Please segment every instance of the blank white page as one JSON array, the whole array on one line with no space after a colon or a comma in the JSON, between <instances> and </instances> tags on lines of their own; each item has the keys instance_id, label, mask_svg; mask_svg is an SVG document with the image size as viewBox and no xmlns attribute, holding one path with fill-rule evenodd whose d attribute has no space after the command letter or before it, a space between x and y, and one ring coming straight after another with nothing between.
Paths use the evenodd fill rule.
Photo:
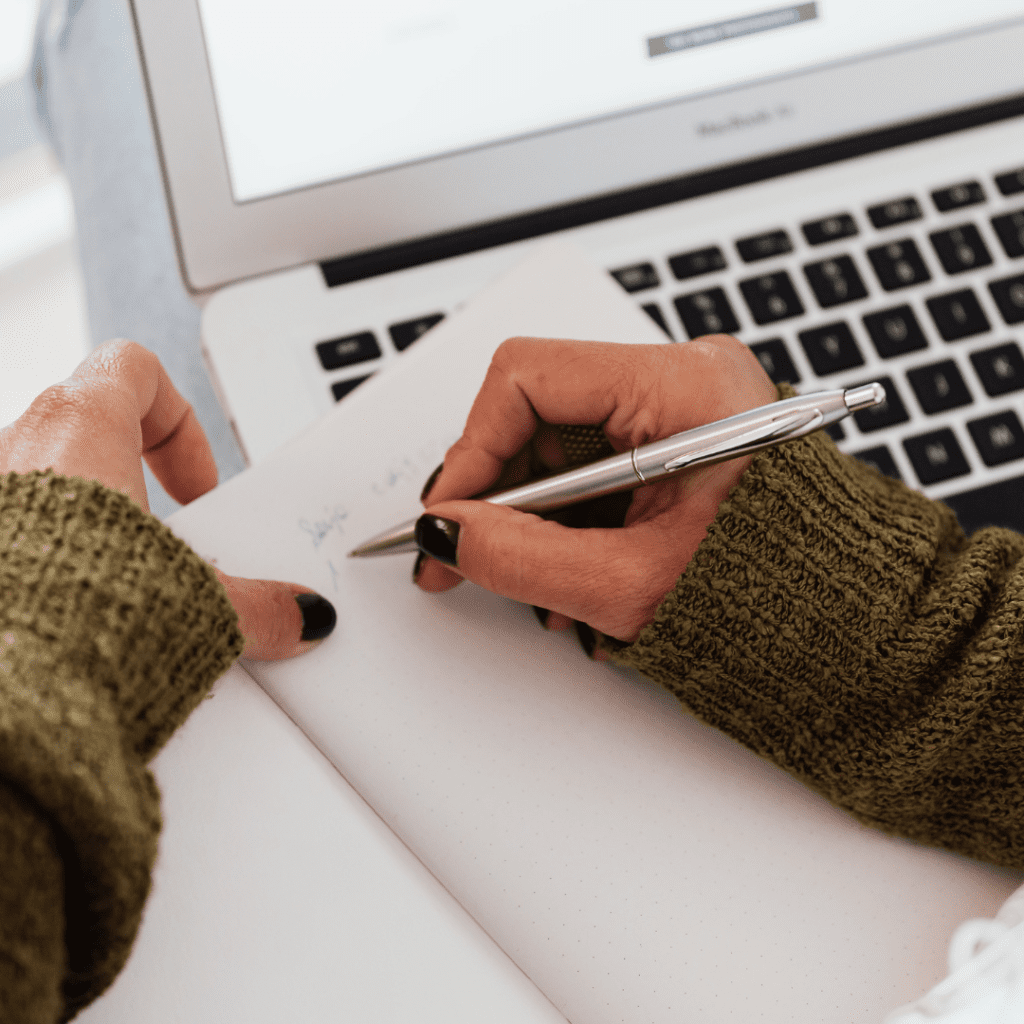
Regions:
<instances>
[{"instance_id":1,"label":"blank white page","mask_svg":"<svg viewBox=\"0 0 1024 1024\"><path fill-rule=\"evenodd\" d=\"M106 993L74 1019L80 1024L335 1024L352 1021L379 1024L565 1024L564 1018L438 883L239 665L234 665L154 761L164 822L152 890L128 965Z\"/></svg>"},{"instance_id":2,"label":"blank white page","mask_svg":"<svg viewBox=\"0 0 1024 1024\"><path fill-rule=\"evenodd\" d=\"M422 340L389 375L369 381L308 433L171 519L173 529L230 574L292 579L314 587L336 604L340 624L314 653L293 662L248 669L464 907L574 1024L766 1022L875 1023L890 1009L922 993L945 974L945 952L953 927L967 917L992 915L1022 877L869 831L768 763L681 711L674 699L639 676L588 661L572 637L543 632L530 610L465 584L445 595L425 595L411 584L412 555L352 561L346 551L375 533L416 513L421 484L458 434L494 347L511 333L655 343L662 336L610 278L562 244L544 248Z\"/></svg>"}]
</instances>

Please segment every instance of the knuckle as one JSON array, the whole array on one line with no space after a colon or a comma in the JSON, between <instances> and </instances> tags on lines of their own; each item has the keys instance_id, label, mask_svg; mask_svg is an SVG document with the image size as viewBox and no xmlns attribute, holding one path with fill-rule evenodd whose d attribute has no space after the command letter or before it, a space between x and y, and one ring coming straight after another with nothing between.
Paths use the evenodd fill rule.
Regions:
<instances>
[{"instance_id":1,"label":"knuckle","mask_svg":"<svg viewBox=\"0 0 1024 1024\"><path fill-rule=\"evenodd\" d=\"M492 365L504 366L509 363L516 365L525 351L537 341L535 339L524 336L513 336L500 343L492 358Z\"/></svg>"},{"instance_id":2,"label":"knuckle","mask_svg":"<svg viewBox=\"0 0 1024 1024\"><path fill-rule=\"evenodd\" d=\"M536 544L537 537L528 527L541 521L538 517L525 513L506 514L503 510L500 514L504 522L497 528L472 530L469 534L469 552L475 581L494 592L518 599L530 591L535 583L536 566L531 565L529 556ZM465 541L460 539L460 547Z\"/></svg>"},{"instance_id":3,"label":"knuckle","mask_svg":"<svg viewBox=\"0 0 1024 1024\"><path fill-rule=\"evenodd\" d=\"M103 343L94 350L94 358L97 363L108 366L122 365L127 362L132 361L143 362L157 358L152 352L137 342L124 338L114 338Z\"/></svg>"},{"instance_id":4,"label":"knuckle","mask_svg":"<svg viewBox=\"0 0 1024 1024\"><path fill-rule=\"evenodd\" d=\"M495 351L487 372L488 383L504 389L506 382L517 380L522 368L529 365L531 361L526 352L531 346L533 339L518 336L504 340Z\"/></svg>"},{"instance_id":5,"label":"knuckle","mask_svg":"<svg viewBox=\"0 0 1024 1024\"><path fill-rule=\"evenodd\" d=\"M88 363L94 374L108 386L117 391L130 391L132 381L144 377L154 377L158 374L161 364L156 354L138 343L127 339L117 338L106 342L97 348Z\"/></svg>"},{"instance_id":6,"label":"knuckle","mask_svg":"<svg viewBox=\"0 0 1024 1024\"><path fill-rule=\"evenodd\" d=\"M56 422L72 425L81 424L87 421L98 405L97 397L92 389L83 385L81 381L75 378L70 378L47 388L34 399L27 411L26 416L37 423L51 425Z\"/></svg>"}]
</instances>

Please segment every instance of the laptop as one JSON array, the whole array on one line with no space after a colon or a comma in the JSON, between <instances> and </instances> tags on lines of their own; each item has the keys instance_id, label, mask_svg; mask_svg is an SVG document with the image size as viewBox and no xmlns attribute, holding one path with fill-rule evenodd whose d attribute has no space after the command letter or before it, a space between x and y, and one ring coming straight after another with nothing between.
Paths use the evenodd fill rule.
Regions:
<instances>
[{"instance_id":1,"label":"laptop","mask_svg":"<svg viewBox=\"0 0 1024 1024\"><path fill-rule=\"evenodd\" d=\"M132 0L183 278L203 306L201 342L214 387L248 461L255 464L316 421L373 374L389 372L422 335L549 236L565 236L610 272L674 344L722 330L749 344L772 379L806 391L880 380L887 401L831 429L839 448L951 506L968 532L988 524L1024 529L1024 0L987 0L982 4L824 0L780 6L723 0L693 4L522 0L512 8L454 0L397 0L371 5L310 0L266 7L223 0Z\"/></svg>"}]
</instances>

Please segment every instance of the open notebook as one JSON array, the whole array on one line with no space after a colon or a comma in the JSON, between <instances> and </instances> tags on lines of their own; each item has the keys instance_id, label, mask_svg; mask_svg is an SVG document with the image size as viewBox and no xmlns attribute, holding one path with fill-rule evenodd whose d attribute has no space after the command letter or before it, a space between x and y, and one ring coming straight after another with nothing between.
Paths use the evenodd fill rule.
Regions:
<instances>
[{"instance_id":1,"label":"open notebook","mask_svg":"<svg viewBox=\"0 0 1024 1024\"><path fill-rule=\"evenodd\" d=\"M664 338L609 277L562 243L543 248L428 336L389 375L370 381L306 434L170 519L173 530L229 574L302 581L334 601L340 619L335 633L313 653L291 662L243 666L477 924L465 929L443 967L470 989L502 958L483 950L493 940L532 983L512 968L492 992L507 983L509 1019L601 1024L624 1022L874 1022L943 978L949 935L965 917L992 915L1022 877L869 831L758 757L682 712L674 699L639 676L588 661L572 637L542 632L530 610L465 584L444 595L425 595L409 582L413 556L351 561L345 552L379 530L415 513L421 484L459 432L494 347L506 336L521 333L656 343ZM392 860L409 885L398 896L379 870L362 878L311 873L265 870L289 837L251 843L224 872L224 894L187 876L187 862L157 878L155 900L180 890L180 913L188 915L190 885L214 903L193 914L197 930L224 926L216 899L251 901L246 927L274 931L282 891L314 921L327 903L343 929L346 912L370 945L375 903L386 920L396 899L423 906L416 942L431 956L430 921L457 913L413 858ZM249 971L227 928L216 969L182 981L219 1020L253 1020L283 992L306 1008L294 1020L484 1020L476 1008L398 1007L392 990L419 983L407 933L396 959L374 965L382 998L370 1008L332 979L331 969L360 945L359 933L343 949L321 948L313 923L298 959L324 966L300 976ZM269 785L255 760L247 800L271 818L294 784L294 801L325 820L363 814L340 786L277 775ZM224 713L239 685L237 668L183 729L188 736L215 717L228 752L248 725ZM194 797L220 785L218 768L190 781ZM269 729L262 756L272 764L286 733ZM232 830L222 807L207 844ZM318 984L331 999L316 1004L308 989ZM255 809L238 805L239 821L254 821ZM174 845L176 824L170 809L166 844ZM134 962L119 985L131 987Z\"/></svg>"}]
</instances>

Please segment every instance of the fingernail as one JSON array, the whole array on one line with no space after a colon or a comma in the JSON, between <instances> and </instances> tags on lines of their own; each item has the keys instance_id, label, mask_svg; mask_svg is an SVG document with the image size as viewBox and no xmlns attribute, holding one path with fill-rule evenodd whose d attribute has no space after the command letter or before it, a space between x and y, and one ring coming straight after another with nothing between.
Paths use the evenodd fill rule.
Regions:
<instances>
[{"instance_id":1,"label":"fingernail","mask_svg":"<svg viewBox=\"0 0 1024 1024\"><path fill-rule=\"evenodd\" d=\"M453 567L457 565L456 555L460 524L444 518L424 514L417 520L415 528L415 541L421 551L443 563Z\"/></svg>"},{"instance_id":2,"label":"fingernail","mask_svg":"<svg viewBox=\"0 0 1024 1024\"><path fill-rule=\"evenodd\" d=\"M421 503L425 502L428 496L443 468L444 464L443 461L429 476L424 486L420 496Z\"/></svg>"},{"instance_id":3,"label":"fingernail","mask_svg":"<svg viewBox=\"0 0 1024 1024\"><path fill-rule=\"evenodd\" d=\"M318 641L324 639L331 634L335 627L337 620L337 614L332 604L317 593L301 593L295 597L302 613L303 627L300 641Z\"/></svg>"},{"instance_id":4,"label":"fingernail","mask_svg":"<svg viewBox=\"0 0 1024 1024\"><path fill-rule=\"evenodd\" d=\"M547 629L547 621L550 614L550 610L537 606L531 606L538 620L543 628Z\"/></svg>"},{"instance_id":5,"label":"fingernail","mask_svg":"<svg viewBox=\"0 0 1024 1024\"><path fill-rule=\"evenodd\" d=\"M427 558L427 555L421 551L417 555L412 572L412 576L413 582L416 582L419 574Z\"/></svg>"},{"instance_id":6,"label":"fingernail","mask_svg":"<svg viewBox=\"0 0 1024 1024\"><path fill-rule=\"evenodd\" d=\"M588 657L592 657L596 646L596 637L592 629L585 623L576 620L574 623L578 639L585 652Z\"/></svg>"}]
</instances>

